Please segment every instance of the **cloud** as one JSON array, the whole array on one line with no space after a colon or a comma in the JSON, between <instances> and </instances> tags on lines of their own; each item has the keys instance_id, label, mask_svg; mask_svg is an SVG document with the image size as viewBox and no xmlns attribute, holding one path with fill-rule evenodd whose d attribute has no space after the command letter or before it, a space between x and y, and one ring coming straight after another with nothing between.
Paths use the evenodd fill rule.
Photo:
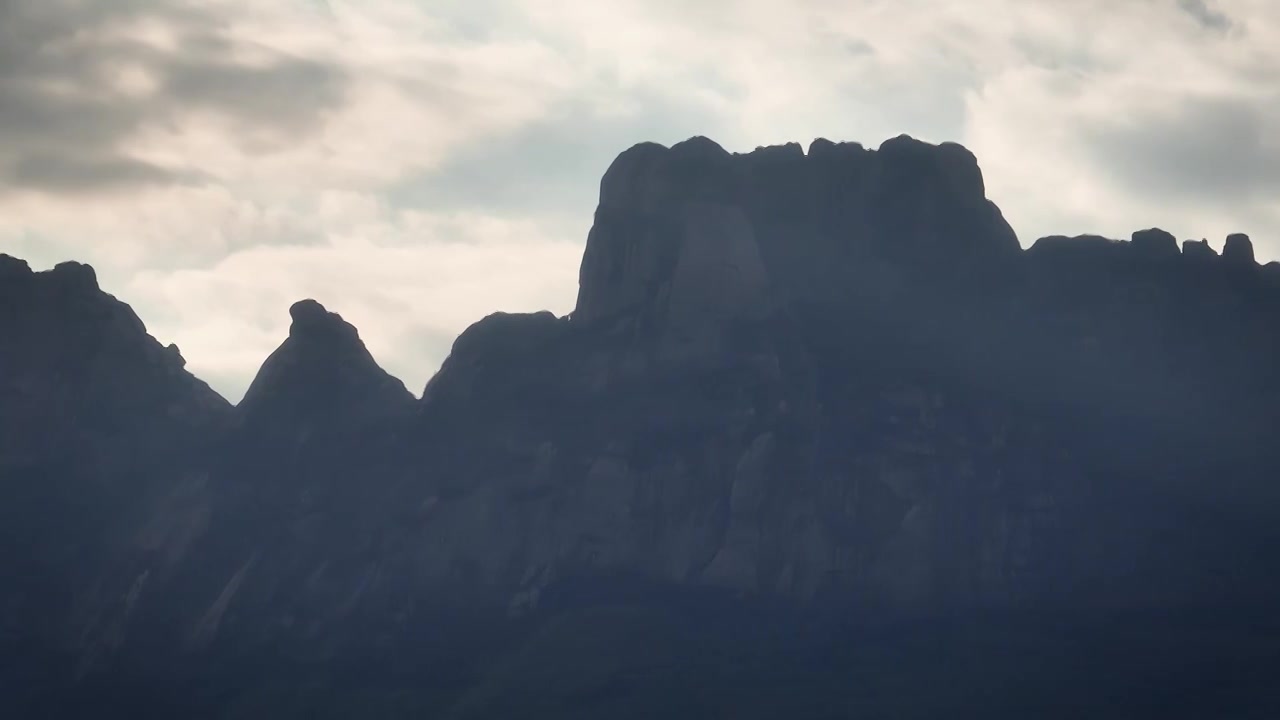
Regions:
<instances>
[{"instance_id":1,"label":"cloud","mask_svg":"<svg viewBox=\"0 0 1280 720\"><path fill-rule=\"evenodd\" d=\"M1093 162L1106 166L1124 182L1142 192L1176 202L1250 203L1272 198L1280 188L1280 109L1280 101L1268 109L1239 97L1208 97L1178 97L1166 105L1110 122L1101 122L1084 129L1086 140L1097 156Z\"/></svg>"},{"instance_id":2,"label":"cloud","mask_svg":"<svg viewBox=\"0 0 1280 720\"><path fill-rule=\"evenodd\" d=\"M409 170L433 166L457 144L537 118L550 96L565 88L575 71L544 47L525 40L462 42L428 14L404 3L377 0L321 6L295 0L261 6L243 0L95 3L79 0L4 0L0 13L4 45L0 81L0 190L76 191L164 183L198 175L228 184L287 180L309 184L390 182ZM77 183L66 182L64 169L91 168Z\"/></svg>"},{"instance_id":3,"label":"cloud","mask_svg":"<svg viewBox=\"0 0 1280 720\"><path fill-rule=\"evenodd\" d=\"M8 179L16 185L56 193L72 193L129 189L135 186L151 184L168 184L195 180L198 175L180 173L132 158L124 157L96 157L74 156L46 151L22 154L15 159L9 169Z\"/></svg>"},{"instance_id":4,"label":"cloud","mask_svg":"<svg viewBox=\"0 0 1280 720\"><path fill-rule=\"evenodd\" d=\"M0 122L0 189L26 189L52 193L176 183L202 174L203 168L147 161L134 144L141 134L160 128L178 128L208 112L230 120L249 136L262 132L290 138L315 130L325 113L341 102L345 80L341 67L332 61L294 58L282 51L236 38L212 6L181 2L150 4L135 1L98 3L81 0L5 0L0 5Z\"/></svg>"},{"instance_id":5,"label":"cloud","mask_svg":"<svg viewBox=\"0 0 1280 720\"><path fill-rule=\"evenodd\" d=\"M1194 18L1206 28L1217 30L1226 30L1232 26L1231 19L1225 14L1216 10L1205 0L1178 0L1178 6Z\"/></svg>"}]
</instances>

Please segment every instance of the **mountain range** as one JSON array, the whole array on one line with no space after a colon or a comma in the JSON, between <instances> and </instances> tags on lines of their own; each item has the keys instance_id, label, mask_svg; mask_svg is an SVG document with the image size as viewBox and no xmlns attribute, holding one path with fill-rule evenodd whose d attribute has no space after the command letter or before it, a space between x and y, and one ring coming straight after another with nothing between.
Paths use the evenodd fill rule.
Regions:
<instances>
[{"instance_id":1,"label":"mountain range","mask_svg":"<svg viewBox=\"0 0 1280 720\"><path fill-rule=\"evenodd\" d=\"M706 138L627 149L604 174L572 313L491 314L463 332L419 399L378 366L352 325L310 298L291 306L292 328L235 407L186 370L180 351L151 337L135 312L100 288L92 267L72 262L34 273L24 261L0 254L0 669L9 717L458 717L1139 717L1274 717L1280 710L1280 561L1280 444L1280 263L1258 264L1247 235L1230 235L1220 250L1152 228L1123 239L1043 237L1025 248L986 193L977 159L962 146L900 137L873 148L821 140L732 154Z\"/></svg>"}]
</instances>

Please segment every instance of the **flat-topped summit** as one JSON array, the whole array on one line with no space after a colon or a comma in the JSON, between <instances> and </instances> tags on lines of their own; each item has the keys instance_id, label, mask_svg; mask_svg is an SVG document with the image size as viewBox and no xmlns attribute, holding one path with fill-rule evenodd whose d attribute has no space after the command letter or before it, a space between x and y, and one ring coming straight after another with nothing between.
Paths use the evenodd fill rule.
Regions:
<instances>
[{"instance_id":1,"label":"flat-topped summit","mask_svg":"<svg viewBox=\"0 0 1280 720\"><path fill-rule=\"evenodd\" d=\"M729 153L709 138L695 137L668 148L651 142L637 145L619 155L601 180L599 205L582 264L575 321L590 322L635 312L666 313L758 314L765 305L838 290L840 272L885 261L920 269L960 266L1018 252L1018 240L996 206L986 198L983 178L974 155L954 143L934 145L900 135L873 149L815 139L807 155L799 144L765 147L743 154ZM684 307L668 308L671 302L684 302Z\"/></svg>"}]
</instances>

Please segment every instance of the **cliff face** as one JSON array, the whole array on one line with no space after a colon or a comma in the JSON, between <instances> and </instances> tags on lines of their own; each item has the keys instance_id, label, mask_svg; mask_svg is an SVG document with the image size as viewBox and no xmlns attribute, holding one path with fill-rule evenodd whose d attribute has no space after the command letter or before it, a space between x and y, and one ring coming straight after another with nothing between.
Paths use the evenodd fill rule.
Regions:
<instances>
[{"instance_id":1,"label":"cliff face","mask_svg":"<svg viewBox=\"0 0 1280 720\"><path fill-rule=\"evenodd\" d=\"M161 349L129 310L98 290L90 269L70 264L39 275L0 255L0 462L10 494L6 526L19 528L3 557L15 578L34 562L68 600L45 606L27 580L6 583L15 622L35 644L55 635L89 676L108 658L193 663L276 645L310 662L445 640L448 624L526 616L582 601L581 587L608 597L630 587L726 590L859 618L951 614L978 608L1065 609L1247 604L1275 600L1280 589L1269 560L1280 547L1280 499L1270 432L1280 418L1280 271L1256 265L1248 237L1232 235L1221 254L1153 228L1122 242L1095 237L1041 239L1025 251L986 194L976 160L964 148L899 137L874 150L822 140L734 155L701 137L667 148L646 143L624 152L606 173L582 264L577 307L570 316L494 314L466 330L419 402L377 366L350 325L310 300L294 305L291 337L270 357L240 407L230 408L183 370L175 348Z\"/></svg>"}]
</instances>

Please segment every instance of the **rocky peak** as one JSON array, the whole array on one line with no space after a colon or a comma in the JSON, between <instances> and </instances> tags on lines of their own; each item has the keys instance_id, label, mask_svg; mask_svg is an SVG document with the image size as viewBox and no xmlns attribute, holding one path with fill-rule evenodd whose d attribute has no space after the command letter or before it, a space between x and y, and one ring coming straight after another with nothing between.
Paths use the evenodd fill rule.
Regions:
<instances>
[{"instance_id":1,"label":"rocky peak","mask_svg":"<svg viewBox=\"0 0 1280 720\"><path fill-rule=\"evenodd\" d=\"M402 383L380 368L361 340L355 327L314 300L307 299L294 304L290 309L292 320L289 336L264 363L239 406L239 414L252 425L262 421L291 423L302 422L338 423L362 421L409 407L414 400Z\"/></svg>"},{"instance_id":2,"label":"rocky peak","mask_svg":"<svg viewBox=\"0 0 1280 720\"><path fill-rule=\"evenodd\" d=\"M332 345L332 349L339 352L351 348L360 342L357 329L342 319L340 315L327 311L323 305L312 299L306 299L293 304L289 310L292 321L290 329L290 338L297 338L299 342L314 343L318 345Z\"/></svg>"},{"instance_id":3,"label":"rocky peak","mask_svg":"<svg viewBox=\"0 0 1280 720\"><path fill-rule=\"evenodd\" d=\"M1142 256L1154 259L1168 259L1175 258L1179 255L1179 251L1176 239L1172 234L1157 228L1135 231L1131 237L1131 247Z\"/></svg>"},{"instance_id":4,"label":"rocky peak","mask_svg":"<svg viewBox=\"0 0 1280 720\"><path fill-rule=\"evenodd\" d=\"M99 291L99 287L96 272L92 266L74 261L68 261L57 264L50 272L50 278L66 287L88 292Z\"/></svg>"},{"instance_id":5,"label":"rocky peak","mask_svg":"<svg viewBox=\"0 0 1280 720\"><path fill-rule=\"evenodd\" d=\"M1207 240L1203 239L1197 241L1189 240L1184 242L1182 246L1182 252L1184 257L1198 260L1209 260L1217 257L1217 253L1209 244Z\"/></svg>"},{"instance_id":6,"label":"rocky peak","mask_svg":"<svg viewBox=\"0 0 1280 720\"><path fill-rule=\"evenodd\" d=\"M1228 236L1225 242L1222 256L1225 261L1234 265L1246 265L1251 266L1256 264L1253 246L1249 237L1245 234L1237 233Z\"/></svg>"},{"instance_id":7,"label":"rocky peak","mask_svg":"<svg viewBox=\"0 0 1280 720\"><path fill-rule=\"evenodd\" d=\"M11 256L6 254L0 253L0 282L2 282L22 277L27 277L33 274L30 267L26 261Z\"/></svg>"},{"instance_id":8,"label":"rocky peak","mask_svg":"<svg viewBox=\"0 0 1280 720\"><path fill-rule=\"evenodd\" d=\"M603 177L598 208L581 267L579 297L573 320L586 324L612 319L662 318L698 328L762 315L770 307L815 292L838 292L849 276L828 269L886 262L907 269L951 267L1018 252L1017 238L994 204L987 200L981 171L972 153L953 142L934 145L904 135L887 141L875 152L858 145L814 140L807 155L799 144L759 148L748 154L729 153L708 138L695 137L669 148L648 142L622 152Z\"/></svg>"}]
</instances>

